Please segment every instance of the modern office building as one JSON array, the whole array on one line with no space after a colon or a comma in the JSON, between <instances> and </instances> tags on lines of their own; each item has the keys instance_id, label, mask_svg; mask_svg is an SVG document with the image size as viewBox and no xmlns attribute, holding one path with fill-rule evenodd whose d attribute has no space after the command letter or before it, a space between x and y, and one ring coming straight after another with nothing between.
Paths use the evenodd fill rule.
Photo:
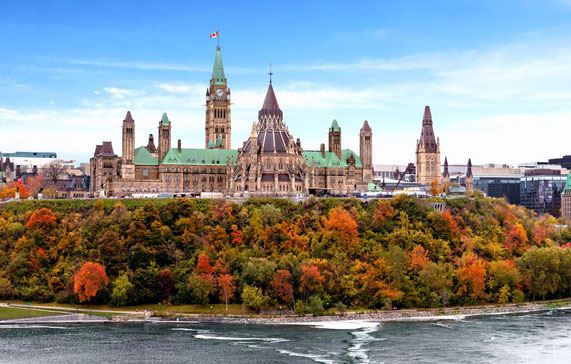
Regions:
<instances>
[{"instance_id":1,"label":"modern office building","mask_svg":"<svg viewBox=\"0 0 571 364\"><path fill-rule=\"evenodd\" d=\"M520 184L522 175L474 175L474 188L483 192L489 197L504 198L511 204L520 204Z\"/></svg>"},{"instance_id":2,"label":"modern office building","mask_svg":"<svg viewBox=\"0 0 571 364\"><path fill-rule=\"evenodd\" d=\"M520 204L525 207L533 210L540 214L545 213L549 213L555 216L561 216L561 196L566 184L566 176L561 174L561 170L542 169L528 170L520 181Z\"/></svg>"}]
</instances>

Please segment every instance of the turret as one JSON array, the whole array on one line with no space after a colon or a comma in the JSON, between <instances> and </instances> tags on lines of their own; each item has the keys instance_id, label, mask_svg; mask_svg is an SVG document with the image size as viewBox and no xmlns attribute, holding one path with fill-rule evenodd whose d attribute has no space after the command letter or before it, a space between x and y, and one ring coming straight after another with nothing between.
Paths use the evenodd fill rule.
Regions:
<instances>
[{"instance_id":1,"label":"turret","mask_svg":"<svg viewBox=\"0 0 571 364\"><path fill-rule=\"evenodd\" d=\"M128 111L122 125L122 158L121 173L123 179L135 179L135 157L134 153L135 137L135 124L130 112Z\"/></svg>"},{"instance_id":2,"label":"turret","mask_svg":"<svg viewBox=\"0 0 571 364\"><path fill-rule=\"evenodd\" d=\"M363 166L363 182L367 183L372 181L372 142L372 131L367 120L365 120L362 127L360 131L360 156L361 162Z\"/></svg>"},{"instance_id":3,"label":"turret","mask_svg":"<svg viewBox=\"0 0 571 364\"><path fill-rule=\"evenodd\" d=\"M469 158L467 166L467 170L465 179L465 183L466 191L468 192L473 190L473 182L472 163L470 158Z\"/></svg>"},{"instance_id":4,"label":"turret","mask_svg":"<svg viewBox=\"0 0 571 364\"><path fill-rule=\"evenodd\" d=\"M435 180L440 180L440 148L439 139L436 138L433 129L433 123L431 111L429 106L426 106L424 112L422 123L422 127L420 139L417 140L416 155L416 181L422 184L428 184Z\"/></svg>"},{"instance_id":5,"label":"turret","mask_svg":"<svg viewBox=\"0 0 571 364\"><path fill-rule=\"evenodd\" d=\"M171 124L166 113L163 113L162 119L159 123L158 131L159 139L158 153L159 163L163 163L162 162L165 156L171 148Z\"/></svg>"},{"instance_id":6,"label":"turret","mask_svg":"<svg viewBox=\"0 0 571 364\"><path fill-rule=\"evenodd\" d=\"M337 122L337 120L333 120L331 127L329 129L329 151L332 152L337 155L338 158L341 159L341 149L342 151L341 142L341 130Z\"/></svg>"},{"instance_id":7,"label":"turret","mask_svg":"<svg viewBox=\"0 0 571 364\"><path fill-rule=\"evenodd\" d=\"M449 182L449 176L450 178L448 166L447 157L445 157L445 158L442 175L442 181L445 182Z\"/></svg>"}]
</instances>

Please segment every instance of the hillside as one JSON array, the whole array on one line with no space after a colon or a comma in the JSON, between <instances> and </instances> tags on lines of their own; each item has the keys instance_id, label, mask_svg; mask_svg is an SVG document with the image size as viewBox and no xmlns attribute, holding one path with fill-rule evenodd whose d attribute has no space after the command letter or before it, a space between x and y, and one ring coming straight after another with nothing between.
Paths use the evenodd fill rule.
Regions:
<instances>
[{"instance_id":1,"label":"hillside","mask_svg":"<svg viewBox=\"0 0 571 364\"><path fill-rule=\"evenodd\" d=\"M375 200L365 203L355 200L321 199L295 205L286 200L252 199L240 205L221 200L173 199L169 200L25 201L0 206L0 299L69 303L86 302L111 305L221 303L243 303L254 309L282 306L318 313L325 307L347 308L434 307L566 297L571 296L571 231L551 216L534 216L533 212L476 194L473 198L447 200L446 212L436 211L424 200L403 196L390 200Z\"/></svg>"}]
</instances>

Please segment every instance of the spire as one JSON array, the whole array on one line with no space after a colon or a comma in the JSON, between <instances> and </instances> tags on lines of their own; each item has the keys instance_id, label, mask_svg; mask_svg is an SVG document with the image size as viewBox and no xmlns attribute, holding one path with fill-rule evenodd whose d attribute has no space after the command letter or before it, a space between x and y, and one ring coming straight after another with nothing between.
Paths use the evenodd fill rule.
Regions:
<instances>
[{"instance_id":1,"label":"spire","mask_svg":"<svg viewBox=\"0 0 571 364\"><path fill-rule=\"evenodd\" d=\"M150 153L154 153L157 151L154 143L154 139L153 134L149 134L148 144L147 144L146 148Z\"/></svg>"},{"instance_id":2,"label":"spire","mask_svg":"<svg viewBox=\"0 0 571 364\"><path fill-rule=\"evenodd\" d=\"M225 85L226 81L221 54L221 47L218 45L216 49L216 54L213 69L212 75L211 84L220 85Z\"/></svg>"},{"instance_id":3,"label":"spire","mask_svg":"<svg viewBox=\"0 0 571 364\"><path fill-rule=\"evenodd\" d=\"M124 122L134 122L134 120L133 119L130 111L127 111L126 118L125 116Z\"/></svg>"},{"instance_id":4,"label":"spire","mask_svg":"<svg viewBox=\"0 0 571 364\"><path fill-rule=\"evenodd\" d=\"M168 118L167 113L163 113L162 120L161 118L161 123L164 125L169 125L170 123L169 119Z\"/></svg>"},{"instance_id":5,"label":"spire","mask_svg":"<svg viewBox=\"0 0 571 364\"><path fill-rule=\"evenodd\" d=\"M442 175L443 178L449 178L449 173L448 166L447 157L445 157L444 165L444 169Z\"/></svg>"},{"instance_id":6,"label":"spire","mask_svg":"<svg viewBox=\"0 0 571 364\"><path fill-rule=\"evenodd\" d=\"M273 88L272 84L270 82L267 92L262 108L259 112L259 119L263 115L276 115L280 117L282 116L282 112L278 104Z\"/></svg>"},{"instance_id":7,"label":"spire","mask_svg":"<svg viewBox=\"0 0 571 364\"><path fill-rule=\"evenodd\" d=\"M372 131L367 120L365 120L361 129L362 132L370 132Z\"/></svg>"},{"instance_id":8,"label":"spire","mask_svg":"<svg viewBox=\"0 0 571 364\"><path fill-rule=\"evenodd\" d=\"M472 170L472 166L471 159L469 158L467 166L466 178L472 178L473 176Z\"/></svg>"},{"instance_id":9,"label":"spire","mask_svg":"<svg viewBox=\"0 0 571 364\"><path fill-rule=\"evenodd\" d=\"M331 127L332 130L335 131L339 131L340 128L338 124L337 120L333 120Z\"/></svg>"},{"instance_id":10,"label":"spire","mask_svg":"<svg viewBox=\"0 0 571 364\"><path fill-rule=\"evenodd\" d=\"M432 118L431 111L429 106L425 106L423 118L421 135L420 137L419 144L423 145L426 152L431 153L435 153L437 150L437 143L436 139L434 135Z\"/></svg>"},{"instance_id":11,"label":"spire","mask_svg":"<svg viewBox=\"0 0 571 364\"><path fill-rule=\"evenodd\" d=\"M256 123L253 123L251 133L250 138L254 138L257 139L258 135L256 127Z\"/></svg>"},{"instance_id":12,"label":"spire","mask_svg":"<svg viewBox=\"0 0 571 364\"><path fill-rule=\"evenodd\" d=\"M269 82L271 86L272 81L272 77L273 73L272 70L271 66L272 67L271 61L270 59L269 66Z\"/></svg>"}]
</instances>

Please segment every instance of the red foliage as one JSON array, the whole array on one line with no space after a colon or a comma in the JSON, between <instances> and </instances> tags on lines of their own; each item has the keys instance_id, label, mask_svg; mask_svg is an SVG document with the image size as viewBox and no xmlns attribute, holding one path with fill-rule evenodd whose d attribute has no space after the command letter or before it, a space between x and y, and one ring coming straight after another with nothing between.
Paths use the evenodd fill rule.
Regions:
<instances>
[{"instance_id":1,"label":"red foliage","mask_svg":"<svg viewBox=\"0 0 571 364\"><path fill-rule=\"evenodd\" d=\"M384 200L380 199L377 204L377 206L373 215L373 223L378 226L392 218L394 214L394 210L392 206L388 200Z\"/></svg>"},{"instance_id":2,"label":"red foliage","mask_svg":"<svg viewBox=\"0 0 571 364\"><path fill-rule=\"evenodd\" d=\"M523 226L518 223L514 223L508 231L507 237L505 245L508 251L511 252L519 248L526 247L528 243L528 239L527 234Z\"/></svg>"},{"instance_id":3,"label":"red foliage","mask_svg":"<svg viewBox=\"0 0 571 364\"><path fill-rule=\"evenodd\" d=\"M101 264L90 262L84 263L79 272L75 275L74 282L74 291L79 297L80 302L88 301L97 294L97 292L107 284L108 284L109 280L106 274L105 267Z\"/></svg>"},{"instance_id":4,"label":"red foliage","mask_svg":"<svg viewBox=\"0 0 571 364\"><path fill-rule=\"evenodd\" d=\"M163 269L158 272L158 283L163 293L167 298L168 299L170 299L172 290L174 289L174 277L172 271L169 269Z\"/></svg>"},{"instance_id":5,"label":"red foliage","mask_svg":"<svg viewBox=\"0 0 571 364\"><path fill-rule=\"evenodd\" d=\"M287 303L291 303L294 297L293 286L291 282L291 273L287 270L278 270L273 274L273 278L271 284L275 296L280 299Z\"/></svg>"},{"instance_id":6,"label":"red foliage","mask_svg":"<svg viewBox=\"0 0 571 364\"><path fill-rule=\"evenodd\" d=\"M315 292L321 288L323 283L324 279L321 275L317 266L313 265L309 265L302 267L301 285L300 290L307 295Z\"/></svg>"},{"instance_id":7,"label":"red foliage","mask_svg":"<svg viewBox=\"0 0 571 364\"><path fill-rule=\"evenodd\" d=\"M27 228L33 230L40 230L45 231L50 229L56 226L56 217L54 213L50 209L46 208L41 208L41 209L34 211L26 225Z\"/></svg>"},{"instance_id":8,"label":"red foliage","mask_svg":"<svg viewBox=\"0 0 571 364\"><path fill-rule=\"evenodd\" d=\"M228 310L228 304L229 300L233 297L236 289L236 287L233 281L233 277L229 274L225 274L218 277L217 282L219 287L220 299L224 301L226 305L226 310Z\"/></svg>"},{"instance_id":9,"label":"red foliage","mask_svg":"<svg viewBox=\"0 0 571 364\"><path fill-rule=\"evenodd\" d=\"M358 236L357 223L349 212L345 209L341 207L336 207L331 210L327 219L324 219L324 226L327 231L340 237L342 241L348 243L348 248L353 249L355 244L358 242Z\"/></svg>"},{"instance_id":10,"label":"red foliage","mask_svg":"<svg viewBox=\"0 0 571 364\"><path fill-rule=\"evenodd\" d=\"M462 258L461 265L457 270L457 274L459 278L460 288L458 293L460 296L469 292L471 297L475 299L482 298L484 297L485 284L486 270L484 261L472 254L471 254Z\"/></svg>"},{"instance_id":11,"label":"red foliage","mask_svg":"<svg viewBox=\"0 0 571 364\"><path fill-rule=\"evenodd\" d=\"M231 235L232 241L231 240L232 245L242 245L243 243L243 233L242 231L238 229L237 225L232 225L232 231L230 235Z\"/></svg>"},{"instance_id":12,"label":"red foliage","mask_svg":"<svg viewBox=\"0 0 571 364\"><path fill-rule=\"evenodd\" d=\"M214 271L214 267L210 264L209 259L209 257L205 254L199 254L197 265L194 271L195 273L200 275L204 277L210 277L213 275Z\"/></svg>"}]
</instances>

